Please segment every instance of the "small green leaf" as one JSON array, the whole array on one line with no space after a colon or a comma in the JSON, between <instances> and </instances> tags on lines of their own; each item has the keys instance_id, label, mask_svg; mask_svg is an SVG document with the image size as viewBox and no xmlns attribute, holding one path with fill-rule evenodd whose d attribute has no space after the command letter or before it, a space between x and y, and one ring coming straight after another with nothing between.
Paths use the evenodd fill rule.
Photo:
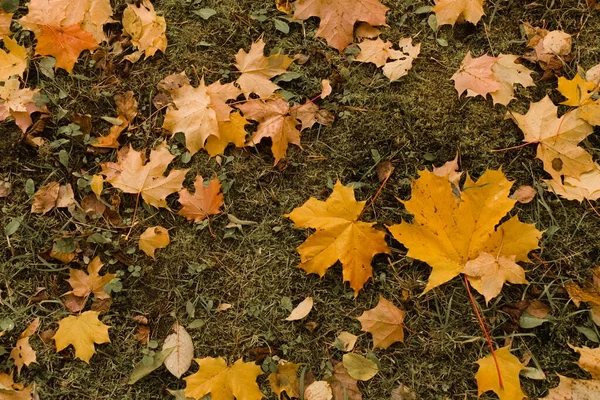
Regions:
<instances>
[{"instance_id":1,"label":"small green leaf","mask_svg":"<svg viewBox=\"0 0 600 400\"><path fill-rule=\"evenodd\" d=\"M437 38L436 41L439 45L443 47L447 47L448 45L448 44L447 40L446 40L442 38Z\"/></svg>"},{"instance_id":2,"label":"small green leaf","mask_svg":"<svg viewBox=\"0 0 600 400\"><path fill-rule=\"evenodd\" d=\"M69 155L67 151L63 149L61 150L60 150L58 154L59 162L66 168L68 168L69 162Z\"/></svg>"},{"instance_id":3,"label":"small green leaf","mask_svg":"<svg viewBox=\"0 0 600 400\"><path fill-rule=\"evenodd\" d=\"M128 380L128 384L134 384L139 380L146 376L161 366L166 358L172 353L175 347L171 347L156 353L151 364L146 366L144 363L145 356L140 363L138 363L135 367Z\"/></svg>"},{"instance_id":4,"label":"small green leaf","mask_svg":"<svg viewBox=\"0 0 600 400\"><path fill-rule=\"evenodd\" d=\"M6 237L10 236L17 232L24 218L24 216L19 216L21 217L16 217L11 219L9 223L5 226L4 231Z\"/></svg>"},{"instance_id":5,"label":"small green leaf","mask_svg":"<svg viewBox=\"0 0 600 400\"><path fill-rule=\"evenodd\" d=\"M217 13L214 9L208 8L204 8L197 10L193 10L192 13L199 16L205 20L207 20L211 17L215 15Z\"/></svg>"},{"instance_id":6,"label":"small green leaf","mask_svg":"<svg viewBox=\"0 0 600 400\"><path fill-rule=\"evenodd\" d=\"M26 194L30 197L34 195L35 191L35 184L33 180L31 179L27 179L27 180L25 183L25 190Z\"/></svg>"},{"instance_id":7,"label":"small green leaf","mask_svg":"<svg viewBox=\"0 0 600 400\"><path fill-rule=\"evenodd\" d=\"M587 339L596 343L600 343L600 339L594 330L588 327L582 326L576 326L575 328L581 333L586 336Z\"/></svg>"},{"instance_id":8,"label":"small green leaf","mask_svg":"<svg viewBox=\"0 0 600 400\"><path fill-rule=\"evenodd\" d=\"M431 14L428 18L427 22L431 29L435 32L437 31L437 20L435 14Z\"/></svg>"},{"instance_id":9,"label":"small green leaf","mask_svg":"<svg viewBox=\"0 0 600 400\"><path fill-rule=\"evenodd\" d=\"M45 76L53 80L54 80L55 76L54 71L54 67L56 63L56 59L52 57L45 57L40 60L38 66L39 64L39 71Z\"/></svg>"},{"instance_id":10,"label":"small green leaf","mask_svg":"<svg viewBox=\"0 0 600 400\"><path fill-rule=\"evenodd\" d=\"M277 30L285 34L288 34L290 30L288 23L280 19L273 19L274 23L276 30Z\"/></svg>"}]
</instances>

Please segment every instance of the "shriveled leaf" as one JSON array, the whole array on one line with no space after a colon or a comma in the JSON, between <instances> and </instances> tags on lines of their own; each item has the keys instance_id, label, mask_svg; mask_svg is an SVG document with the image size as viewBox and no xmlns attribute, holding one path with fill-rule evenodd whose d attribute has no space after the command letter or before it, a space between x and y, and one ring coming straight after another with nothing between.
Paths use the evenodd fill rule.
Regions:
<instances>
[{"instance_id":1,"label":"shriveled leaf","mask_svg":"<svg viewBox=\"0 0 600 400\"><path fill-rule=\"evenodd\" d=\"M146 58L153 56L158 51L165 52L167 47L166 26L165 18L157 15L150 0L143 0L134 4L129 4L123 13L123 32L130 37L133 44L138 50L124 58L134 63L140 59L142 55Z\"/></svg>"}]
</instances>

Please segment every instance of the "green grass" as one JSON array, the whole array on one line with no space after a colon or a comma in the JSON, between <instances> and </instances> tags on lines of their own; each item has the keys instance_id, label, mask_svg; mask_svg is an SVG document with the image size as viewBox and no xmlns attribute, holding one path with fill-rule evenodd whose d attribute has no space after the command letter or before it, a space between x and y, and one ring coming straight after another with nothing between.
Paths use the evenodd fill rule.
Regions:
<instances>
[{"instance_id":1,"label":"green grass","mask_svg":"<svg viewBox=\"0 0 600 400\"><path fill-rule=\"evenodd\" d=\"M272 1L204 1L201 6L214 8L218 13L206 22L190 12L191 6L182 0L156 0L155 7L167 18L169 45L167 52L124 69L116 57L110 70L91 68L89 55L83 56L73 72L90 79L82 80L58 71L54 82L38 73L38 58L31 63L27 85L40 88L57 103L49 105L54 118L42 135L51 140L58 138L57 128L68 124L71 112L92 114L95 135L106 134L110 125L99 117L115 115L113 95L132 89L140 103L139 126L125 141L140 150L160 143L163 113L155 113L151 103L158 82L167 75L185 70L195 85L203 74L208 83L235 79L235 53L263 35L269 50L277 48L290 55L301 53L311 56L307 64L290 68L303 74L299 79L280 85L306 99L319 94L321 78L336 79L335 91L320 104L338 117L332 126L307 130L302 137L303 149L291 148L281 167L274 167L268 142L246 150L226 150L232 159L220 166L201 151L189 163L188 187L197 172L208 178L216 173L232 186L225 196L226 212L257 223L229 233L225 214L211 219L210 228L199 229L171 211L140 208L132 237L100 220L79 224L64 209L41 216L29 214L31 199L24 193L25 182L30 178L38 188L52 179L76 185L75 173L98 173L98 161L114 160L114 153L89 153L83 144L73 140L62 147L70 154L69 169L59 164L55 148L34 149L20 142L18 128L7 122L0 126L0 177L11 180L14 190L9 199L1 199L0 227L23 215L23 224L0 251L0 319L11 318L16 327L0 339L0 346L10 351L19 333L35 315L42 319L41 330L56 329L56 321L67 314L58 300L67 290L68 267L39 258L59 236L73 236L84 255L100 255L111 273L121 272L123 288L102 321L110 326L111 343L99 346L89 365L73 358L72 348L59 353L36 337L31 340L38 353L38 362L23 370L21 382L36 382L41 399L168 399L167 390L185 386L162 368L132 387L125 383L130 372L144 354L135 339L135 314L148 316L152 339L162 341L176 319L185 325L196 319L203 320L202 328L191 330L197 355L252 360L265 348L282 358L307 365L317 378L327 375L327 363L343 355L331 345L343 329L359 335L361 327L355 317L376 305L379 293L406 310L407 342L374 352L381 362L381 372L370 381L360 384L365 399L385 399L400 382L412 388L420 399L476 399L475 361L489 352L462 281L456 279L420 297L430 270L425 264L406 259L404 246L388 238L394 257L376 256L374 263L374 278L355 300L349 286L342 283L340 266L334 267L321 279L295 268L300 259L295 250L310 232L295 229L283 215L313 196L325 200L331 181L360 182L356 197L362 201L374 195L379 187L372 152L392 160L396 169L382 193L363 219L393 224L408 216L396 198L408 198L417 171L450 160L459 151L462 169L477 177L488 168L500 168L516 185L535 185L541 190L534 202L515 208L523 220L547 231L537 255L547 263L534 262L526 266L530 286L510 285L488 306L477 296L497 346L512 338L513 353L520 358L529 350L549 377L546 381L521 380L531 398L542 396L558 382L557 373L571 377L585 377L567 344L594 346L574 326L593 327L586 313L579 313L560 285L568 280L586 281L599 258L600 220L588 204L562 200L541 189L546 176L532 146L501 152L490 151L521 144L522 132L504 116L507 109L480 98L459 98L450 79L468 50L476 57L486 53L523 54L527 48L517 20L573 33L575 58L566 71L570 77L578 64L587 69L599 62L599 12L590 13L582 0L537 2L512 0L487 2L487 25L444 27L435 35L448 41L448 47L439 46L427 22L428 15L412 12L426 2L392 0L383 2L392 8L382 37L393 41L410 36L423 47L411 73L392 85L375 66L356 63L313 37L318 20L292 25L288 35L274 29L273 17L279 16ZM170 229L172 245L157 251L156 262L139 251L130 256L142 273L134 277L114 254L137 246L136 239L146 226L161 225ZM520 300L540 298L550 305L557 322L530 329L516 328L505 307ZM536 87L518 91L518 98L508 108L521 112L548 93L557 101L556 80L539 81L541 69L528 65L537 71ZM308 319L319 324L312 333L300 323L283 321L288 312L280 300L288 296L295 305L307 296L315 297L315 307ZM85 242L92 232L111 232L113 242L104 246ZM131 195L122 195L121 216L131 218L135 200ZM598 138L592 135L583 145L598 159ZM267 8L269 19L262 23L250 18L252 11ZM361 334L358 345L362 352L372 348L369 334ZM36 303L29 301L40 286L49 299ZM7 354L0 356L0 371L7 372L11 367ZM220 302L234 305L220 314L213 310ZM118 19L124 7L123 0L112 3ZM194 317L185 311L188 301L195 307ZM190 271L189 265L205 265L201 272ZM263 377L260 388L269 393ZM61 109L67 111L65 118L58 118ZM201 40L214 46L197 45ZM403 301L403 289L410 295Z\"/></svg>"}]
</instances>

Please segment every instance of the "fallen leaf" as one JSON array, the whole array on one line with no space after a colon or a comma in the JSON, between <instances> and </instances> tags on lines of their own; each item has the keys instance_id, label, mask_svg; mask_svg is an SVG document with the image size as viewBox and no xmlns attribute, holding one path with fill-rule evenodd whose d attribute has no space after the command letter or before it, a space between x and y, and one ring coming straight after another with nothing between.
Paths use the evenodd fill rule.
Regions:
<instances>
[{"instance_id":1,"label":"fallen leaf","mask_svg":"<svg viewBox=\"0 0 600 400\"><path fill-rule=\"evenodd\" d=\"M277 366L277 372L270 374L268 378L271 390L276 394L280 399L285 391L288 398L299 398L300 382L298 376L298 370L301 365L280 360Z\"/></svg>"},{"instance_id":2,"label":"fallen leaf","mask_svg":"<svg viewBox=\"0 0 600 400\"><path fill-rule=\"evenodd\" d=\"M183 216L190 221L199 222L205 219L210 215L220 214L223 203L223 193L221 193L221 186L219 181L216 177L209 182L208 186L204 186L203 178L198 174L194 183L195 191L193 195L185 188L179 191L179 198L178 200L182 207L178 214Z\"/></svg>"},{"instance_id":3,"label":"fallen leaf","mask_svg":"<svg viewBox=\"0 0 600 400\"><path fill-rule=\"evenodd\" d=\"M490 390L495 392L501 400L521 400L527 397L521 387L519 379L519 374L525 367L518 358L510 353L509 346L506 346L495 351L497 361L502 379L502 384L500 384L495 362L491 354L477 361L479 368L475 376L478 388L478 396Z\"/></svg>"},{"instance_id":4,"label":"fallen leaf","mask_svg":"<svg viewBox=\"0 0 600 400\"><path fill-rule=\"evenodd\" d=\"M343 355L343 365L344 367L352 378L361 381L365 381L369 380L375 376L379 372L377 364L370 360L360 355L353 353L348 353Z\"/></svg>"},{"instance_id":5,"label":"fallen leaf","mask_svg":"<svg viewBox=\"0 0 600 400\"><path fill-rule=\"evenodd\" d=\"M390 9L379 2L379 0L348 0L343 2L327 0L299 0L294 3L295 6L294 19L305 20L313 16L320 18L320 24L315 36L324 38L330 46L341 52L353 41L353 33L355 24L360 21L365 22L372 26L387 26L386 21L386 12Z\"/></svg>"},{"instance_id":6,"label":"fallen leaf","mask_svg":"<svg viewBox=\"0 0 600 400\"><path fill-rule=\"evenodd\" d=\"M150 329L147 325L141 324L140 324L136 333L136 340L141 343L140 344L145 346L149 341L150 339Z\"/></svg>"},{"instance_id":7,"label":"fallen leaf","mask_svg":"<svg viewBox=\"0 0 600 400\"><path fill-rule=\"evenodd\" d=\"M304 400L332 400L333 396L331 387L329 383L325 381L316 381L307 386L304 392Z\"/></svg>"},{"instance_id":8,"label":"fallen leaf","mask_svg":"<svg viewBox=\"0 0 600 400\"><path fill-rule=\"evenodd\" d=\"M488 170L475 182L468 175L458 200L454 194L450 183L447 178L438 176L426 170L420 172L420 177L412 182L412 199L402 202L408 212L415 216L412 223L405 222L388 227L393 237L408 248L407 256L426 262L433 268L424 292L426 292L448 281L463 272L467 263L478 258L482 252L510 258L514 257L514 262L529 262L528 253L537 248L541 234L534 225L521 223L516 215L496 228L501 219L514 207L516 201L508 197L512 185L500 170ZM482 279L469 277L471 285L482 294Z\"/></svg>"},{"instance_id":9,"label":"fallen leaf","mask_svg":"<svg viewBox=\"0 0 600 400\"><path fill-rule=\"evenodd\" d=\"M95 351L94 343L98 344L109 343L110 339L108 333L109 326L103 324L98 318L99 313L94 311L87 311L77 316L69 316L64 318L57 323L60 325L53 338L56 343L56 351L59 352L71 344L75 349L75 356L88 364Z\"/></svg>"},{"instance_id":10,"label":"fallen leaf","mask_svg":"<svg viewBox=\"0 0 600 400\"><path fill-rule=\"evenodd\" d=\"M55 68L61 68L71 73L78 58L81 52L88 50L92 51L98 47L98 45L92 34L82 29L78 23L67 27L58 27L54 26L40 25L41 33L37 38L36 53L43 56L52 56L56 59Z\"/></svg>"},{"instance_id":11,"label":"fallen leaf","mask_svg":"<svg viewBox=\"0 0 600 400\"><path fill-rule=\"evenodd\" d=\"M295 208L290 214L284 216L292 220L297 228L312 228L317 230L297 249L301 257L301 263L299 267L310 273L316 273L322 277L325 273L337 260L341 261L343 272L343 281L349 281L356 297L372 274L371 262L374 255L380 253L391 254L385 240L385 233L372 228L375 223L358 221L366 203L365 201L359 202L355 200L353 187L344 186L338 181L335 185L332 193L326 201L320 201L315 198L311 198L300 207Z\"/></svg>"},{"instance_id":12,"label":"fallen leaf","mask_svg":"<svg viewBox=\"0 0 600 400\"><path fill-rule=\"evenodd\" d=\"M313 297L308 297L300 303L294 308L290 314L285 320L288 321L294 321L299 320L305 318L309 314L313 307Z\"/></svg>"},{"instance_id":13,"label":"fallen leaf","mask_svg":"<svg viewBox=\"0 0 600 400\"><path fill-rule=\"evenodd\" d=\"M511 197L518 201L519 203L526 204L530 202L536 197L537 191L532 187L528 185L520 185L515 191Z\"/></svg>"},{"instance_id":14,"label":"fallen leaf","mask_svg":"<svg viewBox=\"0 0 600 400\"><path fill-rule=\"evenodd\" d=\"M545 304L539 300L532 300L528 306L525 310L527 313L537 318L544 318L550 313L551 309Z\"/></svg>"},{"instance_id":15,"label":"fallen leaf","mask_svg":"<svg viewBox=\"0 0 600 400\"><path fill-rule=\"evenodd\" d=\"M414 60L420 52L420 44L412 45L412 39L408 38L400 39L399 44L400 50L392 49L393 43L378 38L374 40L365 40L357 45L362 51L356 56L355 61L374 63L377 67L383 67L383 74L393 82L406 75L411 68ZM393 60L388 62L388 59Z\"/></svg>"},{"instance_id":16,"label":"fallen leaf","mask_svg":"<svg viewBox=\"0 0 600 400\"><path fill-rule=\"evenodd\" d=\"M580 348L573 346L569 344L570 348L581 355L579 360L577 363L578 366L588 372L593 378L591 379L600 380L600 348L591 349L591 348L584 346Z\"/></svg>"},{"instance_id":17,"label":"fallen leaf","mask_svg":"<svg viewBox=\"0 0 600 400\"><path fill-rule=\"evenodd\" d=\"M27 52L25 47L19 45L16 40L8 37L2 37L6 50L0 48L0 81L7 81L10 77L15 76L23 77L23 74L27 67Z\"/></svg>"},{"instance_id":18,"label":"fallen leaf","mask_svg":"<svg viewBox=\"0 0 600 400\"><path fill-rule=\"evenodd\" d=\"M58 196L60 185L58 182L50 182L34 192L34 197L31 209L31 213L36 213L45 214L51 210L55 207Z\"/></svg>"},{"instance_id":19,"label":"fallen leaf","mask_svg":"<svg viewBox=\"0 0 600 400\"><path fill-rule=\"evenodd\" d=\"M167 229L161 226L148 227L140 236L139 241L139 249L143 251L149 256L155 259L155 253L154 255L156 249L165 248L170 242L169 234Z\"/></svg>"},{"instance_id":20,"label":"fallen leaf","mask_svg":"<svg viewBox=\"0 0 600 400\"><path fill-rule=\"evenodd\" d=\"M106 274L100 277L99 273L103 265L99 256L96 256L88 265L87 269L88 273L86 274L83 270L69 269L70 277L67 281L73 289L66 293L79 297L87 298L92 292L97 299L107 299L111 296L104 291L104 287L113 279L118 275L114 274Z\"/></svg>"},{"instance_id":21,"label":"fallen leaf","mask_svg":"<svg viewBox=\"0 0 600 400\"><path fill-rule=\"evenodd\" d=\"M264 57L264 51L265 44L262 38L252 44L249 53L241 48L236 55L236 68L242 73L236 82L247 99L251 93L255 93L261 98L265 99L271 96L277 90L281 88L269 79L285 73L294 59L279 53Z\"/></svg>"},{"instance_id":22,"label":"fallen leaf","mask_svg":"<svg viewBox=\"0 0 600 400\"><path fill-rule=\"evenodd\" d=\"M90 181L90 187L93 193L99 198L102 193L104 181L104 180L101 175L93 175Z\"/></svg>"},{"instance_id":23,"label":"fallen leaf","mask_svg":"<svg viewBox=\"0 0 600 400\"><path fill-rule=\"evenodd\" d=\"M7 13L2 10L0 10L0 36L7 37L13 34L10 28L11 26L12 21L13 13Z\"/></svg>"},{"instance_id":24,"label":"fallen leaf","mask_svg":"<svg viewBox=\"0 0 600 400\"><path fill-rule=\"evenodd\" d=\"M10 182L2 180L0 180L0 198L5 198L9 196L11 194L12 190L12 186Z\"/></svg>"},{"instance_id":25,"label":"fallen leaf","mask_svg":"<svg viewBox=\"0 0 600 400\"><path fill-rule=\"evenodd\" d=\"M417 400L417 398L415 392L405 385L401 383L400 382L399 386L392 391L391 394L390 400Z\"/></svg>"},{"instance_id":26,"label":"fallen leaf","mask_svg":"<svg viewBox=\"0 0 600 400\"><path fill-rule=\"evenodd\" d=\"M556 181L560 181L560 176L564 175L576 178L583 173L594 169L595 165L592 160L592 156L577 144L593 132L593 127L578 117L576 112L568 112L558 119L557 114L557 108L547 95L538 102L530 104L530 108L526 114L519 114L512 111L508 113L524 134L524 143L538 143L536 158L543 160L544 168Z\"/></svg>"},{"instance_id":27,"label":"fallen leaf","mask_svg":"<svg viewBox=\"0 0 600 400\"><path fill-rule=\"evenodd\" d=\"M600 392L600 380L586 380L574 379L559 375L560 383L558 387L550 389L549 394L540 400L594 400Z\"/></svg>"},{"instance_id":28,"label":"fallen leaf","mask_svg":"<svg viewBox=\"0 0 600 400\"><path fill-rule=\"evenodd\" d=\"M104 136L98 137L96 142L92 143L92 146L103 148L119 148L120 146L118 139L123 131L128 128L133 121L137 113L138 104L134 96L133 91L128 91L121 94L118 94L114 96L117 111L117 115L116 119L120 124L115 124L111 127L108 135Z\"/></svg>"},{"instance_id":29,"label":"fallen leaf","mask_svg":"<svg viewBox=\"0 0 600 400\"><path fill-rule=\"evenodd\" d=\"M560 74L565 64L572 60L572 36L562 31L549 31L542 28L534 27L527 23L523 23L523 27L528 38L527 46L534 49L522 57L529 61L539 64L545 72L542 79L548 78L555 74Z\"/></svg>"},{"instance_id":30,"label":"fallen leaf","mask_svg":"<svg viewBox=\"0 0 600 400\"><path fill-rule=\"evenodd\" d=\"M122 21L123 27L123 33L131 38L131 42L138 50L123 58L134 63L138 61L143 54L145 58L153 56L158 51L165 52L167 47L166 26L165 18L157 15L150 0L142 0L132 4L128 4L127 8L123 11L123 17Z\"/></svg>"},{"instance_id":31,"label":"fallen leaf","mask_svg":"<svg viewBox=\"0 0 600 400\"><path fill-rule=\"evenodd\" d=\"M102 200L98 198L95 194L88 194L82 199L80 203L81 207L86 214L86 215L94 218L98 218L103 215L106 210L106 206Z\"/></svg>"},{"instance_id":32,"label":"fallen leaf","mask_svg":"<svg viewBox=\"0 0 600 400\"><path fill-rule=\"evenodd\" d=\"M600 126L600 99L592 97L597 93L597 82L592 80L588 80L577 74L571 81L563 77L558 77L558 91L568 99L560 104L578 107L578 116L591 125L596 126Z\"/></svg>"},{"instance_id":33,"label":"fallen leaf","mask_svg":"<svg viewBox=\"0 0 600 400\"><path fill-rule=\"evenodd\" d=\"M12 374L6 374L0 372L0 393L2 400L33 400L33 394L32 394L34 387L33 385L26 387L19 383L15 383Z\"/></svg>"},{"instance_id":34,"label":"fallen leaf","mask_svg":"<svg viewBox=\"0 0 600 400\"><path fill-rule=\"evenodd\" d=\"M357 384L357 380L350 376L347 371L342 362L337 362L334 366L332 375L328 380L331 386L333 394L333 400L362 400L362 394Z\"/></svg>"},{"instance_id":35,"label":"fallen leaf","mask_svg":"<svg viewBox=\"0 0 600 400\"><path fill-rule=\"evenodd\" d=\"M381 30L365 22L360 22L355 30L355 35L357 39L361 40L366 38L373 39L377 38L381 34Z\"/></svg>"},{"instance_id":36,"label":"fallen leaf","mask_svg":"<svg viewBox=\"0 0 600 400\"><path fill-rule=\"evenodd\" d=\"M346 352L349 352L353 350L357 341L358 337L349 332L345 331L342 331L336 338L336 343L339 342L341 346L340 345L339 349Z\"/></svg>"},{"instance_id":37,"label":"fallen leaf","mask_svg":"<svg viewBox=\"0 0 600 400\"><path fill-rule=\"evenodd\" d=\"M10 79L4 82L4 86L0 86L0 121L4 121L9 117L14 118L16 124L24 134L32 124L31 114L35 112L45 111L45 106L37 107L34 98L39 95L39 89L20 88L20 79Z\"/></svg>"},{"instance_id":38,"label":"fallen leaf","mask_svg":"<svg viewBox=\"0 0 600 400\"><path fill-rule=\"evenodd\" d=\"M74 198L74 193L71 184L67 184L65 185L60 185L58 195L56 201L55 207L59 208L63 208L68 207L75 204L76 202Z\"/></svg>"},{"instance_id":39,"label":"fallen leaf","mask_svg":"<svg viewBox=\"0 0 600 400\"><path fill-rule=\"evenodd\" d=\"M500 104L507 105L510 101L514 99L514 85L519 84L524 87L535 86L530 74L533 72L524 66L516 63L518 57L513 55L507 55L501 54L497 57L490 57L487 54L477 58L472 58L470 52L468 52L462 62L460 68L451 78L455 83L455 87L460 97L466 90L468 98L480 95L485 98L490 93L494 104Z\"/></svg>"},{"instance_id":40,"label":"fallen leaf","mask_svg":"<svg viewBox=\"0 0 600 400\"><path fill-rule=\"evenodd\" d=\"M454 159L445 163L440 167L433 167L432 171L436 176L445 177L454 185L457 189L461 178L463 173L459 171L458 156L458 152Z\"/></svg>"},{"instance_id":41,"label":"fallen leaf","mask_svg":"<svg viewBox=\"0 0 600 400\"><path fill-rule=\"evenodd\" d=\"M15 347L11 351L9 358L13 360L19 375L23 366L28 366L32 363L37 362L36 357L36 353L29 343L29 339L38 329L40 322L39 318L35 318L25 330L19 334Z\"/></svg>"},{"instance_id":42,"label":"fallen leaf","mask_svg":"<svg viewBox=\"0 0 600 400\"><path fill-rule=\"evenodd\" d=\"M142 361L141 361L135 366L129 378L127 383L131 385L135 383L152 372L160 367L164 363L165 359L171 355L175 348L174 347L170 347L156 352L153 357L152 362L149 366Z\"/></svg>"},{"instance_id":43,"label":"fallen leaf","mask_svg":"<svg viewBox=\"0 0 600 400\"><path fill-rule=\"evenodd\" d=\"M322 90L321 91L320 98L323 99L329 96L332 92L332 88L329 80L327 79L323 79L321 82L321 86Z\"/></svg>"},{"instance_id":44,"label":"fallen leaf","mask_svg":"<svg viewBox=\"0 0 600 400\"><path fill-rule=\"evenodd\" d=\"M163 346L163 351L169 348L175 349L164 359L164 364L168 371L178 379L190 368L194 353L194 345L191 337L184 327L176 322L173 327L173 333L166 337Z\"/></svg>"},{"instance_id":45,"label":"fallen leaf","mask_svg":"<svg viewBox=\"0 0 600 400\"><path fill-rule=\"evenodd\" d=\"M500 294L504 283L509 282L515 284L528 284L523 268L516 263L516 255L505 256L499 254L495 255L482 251L476 259L467 261L462 272L470 277L475 277L480 281L478 290L484 297L487 303Z\"/></svg>"},{"instance_id":46,"label":"fallen leaf","mask_svg":"<svg viewBox=\"0 0 600 400\"><path fill-rule=\"evenodd\" d=\"M102 174L106 176L105 182L111 183L115 187L126 193L141 195L145 202L157 208L168 208L166 201L167 196L182 189L182 184L188 170L171 170L167 176L163 175L168 165L175 157L170 152L165 142L162 142L157 149L151 151L149 160L146 164L145 154L134 150L131 146L123 148L119 151L117 163L102 163Z\"/></svg>"},{"instance_id":47,"label":"fallen leaf","mask_svg":"<svg viewBox=\"0 0 600 400\"><path fill-rule=\"evenodd\" d=\"M564 177L562 181L550 180L543 180L553 192L562 197L569 200L577 200L581 202L584 200L597 200L600 196L600 167L596 164L593 170L581 174L577 178L568 176Z\"/></svg>"},{"instance_id":48,"label":"fallen leaf","mask_svg":"<svg viewBox=\"0 0 600 400\"><path fill-rule=\"evenodd\" d=\"M243 147L245 144L246 131L244 127L250 123L238 112L230 114L230 120L226 121L218 122L218 136L213 135L209 135L204 145L205 149L211 157L223 154L228 144L233 143L237 147Z\"/></svg>"},{"instance_id":49,"label":"fallen leaf","mask_svg":"<svg viewBox=\"0 0 600 400\"><path fill-rule=\"evenodd\" d=\"M380 295L378 305L374 308L364 312L357 318L360 322L362 331L371 333L373 337L373 348L380 348L385 349L394 343L399 342L404 342L404 322L405 312L397 307L391 302Z\"/></svg>"},{"instance_id":50,"label":"fallen leaf","mask_svg":"<svg viewBox=\"0 0 600 400\"><path fill-rule=\"evenodd\" d=\"M215 309L216 312L222 312L227 310L233 307L232 304L224 303L220 303Z\"/></svg>"},{"instance_id":51,"label":"fallen leaf","mask_svg":"<svg viewBox=\"0 0 600 400\"><path fill-rule=\"evenodd\" d=\"M186 382L185 396L198 400L210 393L213 400L234 400L234 398L249 400L260 400L264 397L259 388L256 379L262 372L261 368L255 364L250 362L244 362L240 359L235 362L232 366L228 366L224 359L220 358L207 357L202 359L194 359L199 365L199 371L187 377L183 378Z\"/></svg>"},{"instance_id":52,"label":"fallen leaf","mask_svg":"<svg viewBox=\"0 0 600 400\"><path fill-rule=\"evenodd\" d=\"M484 0L435 0L435 5L432 9L436 16L437 26L442 26L447 24L452 25L466 21L476 25L483 15L485 14L483 8Z\"/></svg>"}]
</instances>

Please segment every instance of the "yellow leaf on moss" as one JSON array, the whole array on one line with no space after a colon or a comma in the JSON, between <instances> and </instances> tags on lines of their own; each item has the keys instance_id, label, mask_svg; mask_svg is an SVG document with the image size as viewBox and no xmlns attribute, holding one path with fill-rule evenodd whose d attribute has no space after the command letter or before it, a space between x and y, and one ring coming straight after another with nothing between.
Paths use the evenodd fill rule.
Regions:
<instances>
[{"instance_id":1,"label":"yellow leaf on moss","mask_svg":"<svg viewBox=\"0 0 600 400\"><path fill-rule=\"evenodd\" d=\"M149 257L155 258L154 254L156 249L163 248L167 246L170 242L169 234L167 229L161 226L156 226L147 228L140 236L139 242L139 246L140 250L144 251Z\"/></svg>"},{"instance_id":2,"label":"yellow leaf on moss","mask_svg":"<svg viewBox=\"0 0 600 400\"><path fill-rule=\"evenodd\" d=\"M478 387L478 396L490 390L495 392L501 400L521 400L527 397L520 386L519 373L525 367L516 356L511 354L508 345L495 351L502 379L502 386L500 384L496 366L493 356L491 354L477 361L479 368L475 376Z\"/></svg>"},{"instance_id":3,"label":"yellow leaf on moss","mask_svg":"<svg viewBox=\"0 0 600 400\"><path fill-rule=\"evenodd\" d=\"M98 320L99 313L95 311L87 311L77 316L69 316L59 321L59 327L53 338L56 344L56 351L59 352L72 344L75 349L75 356L87 363L95 352L94 344L110 343L108 332L109 327Z\"/></svg>"},{"instance_id":4,"label":"yellow leaf on moss","mask_svg":"<svg viewBox=\"0 0 600 400\"><path fill-rule=\"evenodd\" d=\"M528 252L537 248L541 233L533 225L520 222L517 215L496 227L502 219L515 205L516 201L509 198L511 184L500 170L488 170L475 182L468 175L459 198L453 194L451 184L446 177L440 177L426 170L420 172L420 177L412 182L412 196L410 200L401 202L414 217L412 224L406 222L388 227L393 237L408 248L407 256L427 263L433 268L425 290L428 291L446 282L463 272L467 262L478 259L481 253L496 254L510 258L514 256L514 262L528 262ZM472 276L470 280L474 288L482 292L481 277Z\"/></svg>"},{"instance_id":5,"label":"yellow leaf on moss","mask_svg":"<svg viewBox=\"0 0 600 400\"><path fill-rule=\"evenodd\" d=\"M210 393L212 400L233 400L236 398L239 400L259 400L264 397L256 381L257 377L262 374L261 367L251 362L244 362L241 358L229 367L223 358L219 358L206 357L202 359L194 359L199 365L199 371L183 379L186 381L185 396L198 400Z\"/></svg>"},{"instance_id":6,"label":"yellow leaf on moss","mask_svg":"<svg viewBox=\"0 0 600 400\"><path fill-rule=\"evenodd\" d=\"M300 396L299 392L300 388L300 384L298 376L298 370L301 365L281 360L280 361L277 367L277 372L269 374L268 380L272 391L280 398L284 391L287 394L288 398L299 398Z\"/></svg>"},{"instance_id":7,"label":"yellow leaf on moss","mask_svg":"<svg viewBox=\"0 0 600 400\"><path fill-rule=\"evenodd\" d=\"M297 249L301 257L301 263L299 267L310 273L316 273L322 277L331 266L338 260L342 263L343 281L349 281L356 297L364 285L372 276L371 262L374 255L380 253L391 254L385 240L385 233L372 228L375 223L358 221L366 201L356 201L353 188L342 184L339 180L335 185L332 193L326 201L320 201L315 198L311 198L300 207L295 208L290 214L284 215L292 220L297 228L312 228L317 230Z\"/></svg>"}]
</instances>

